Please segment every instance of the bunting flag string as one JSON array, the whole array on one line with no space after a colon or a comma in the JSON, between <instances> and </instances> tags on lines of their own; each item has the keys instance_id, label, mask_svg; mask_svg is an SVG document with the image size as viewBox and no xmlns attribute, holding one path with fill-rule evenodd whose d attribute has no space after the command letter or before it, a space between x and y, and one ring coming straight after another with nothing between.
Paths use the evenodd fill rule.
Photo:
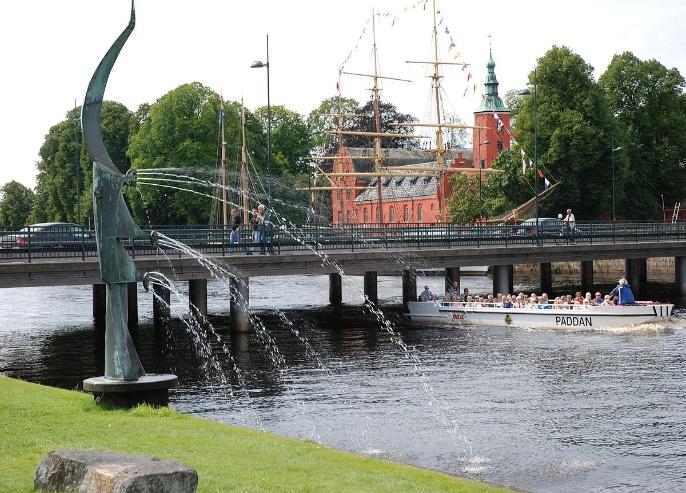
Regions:
<instances>
[{"instance_id":1,"label":"bunting flag string","mask_svg":"<svg viewBox=\"0 0 686 493\"><path fill-rule=\"evenodd\" d=\"M363 27L361 33L355 43L355 44L348 54L344 61L339 68L339 72L342 72L353 54L357 52L360 42L364 36L371 18L368 18Z\"/></svg>"}]
</instances>

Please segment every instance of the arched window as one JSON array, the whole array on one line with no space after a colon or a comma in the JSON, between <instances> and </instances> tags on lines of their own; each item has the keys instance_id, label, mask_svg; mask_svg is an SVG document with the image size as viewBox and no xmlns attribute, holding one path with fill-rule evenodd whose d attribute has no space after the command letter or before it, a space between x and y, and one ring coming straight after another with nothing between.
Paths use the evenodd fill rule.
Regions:
<instances>
[{"instance_id":1,"label":"arched window","mask_svg":"<svg viewBox=\"0 0 686 493\"><path fill-rule=\"evenodd\" d=\"M389 209L389 222L391 223L395 222L395 209L392 205Z\"/></svg>"},{"instance_id":2,"label":"arched window","mask_svg":"<svg viewBox=\"0 0 686 493\"><path fill-rule=\"evenodd\" d=\"M423 211L423 208L421 204L420 203L417 207L417 220L420 224L421 223L423 218L422 215Z\"/></svg>"},{"instance_id":3,"label":"arched window","mask_svg":"<svg viewBox=\"0 0 686 493\"><path fill-rule=\"evenodd\" d=\"M403 221L406 223L410 222L409 221L409 209L408 205L406 205L404 206L403 215Z\"/></svg>"},{"instance_id":4,"label":"arched window","mask_svg":"<svg viewBox=\"0 0 686 493\"><path fill-rule=\"evenodd\" d=\"M351 192L352 191L348 190L346 192L346 198L349 202L351 199Z\"/></svg>"},{"instance_id":5,"label":"arched window","mask_svg":"<svg viewBox=\"0 0 686 493\"><path fill-rule=\"evenodd\" d=\"M365 224L369 223L369 210L368 208L364 208L363 211L364 222Z\"/></svg>"},{"instance_id":6,"label":"arched window","mask_svg":"<svg viewBox=\"0 0 686 493\"><path fill-rule=\"evenodd\" d=\"M375 214L376 214L374 219L376 222L380 222L381 218L380 210L379 207L376 207Z\"/></svg>"},{"instance_id":7,"label":"arched window","mask_svg":"<svg viewBox=\"0 0 686 493\"><path fill-rule=\"evenodd\" d=\"M351 222L351 211L347 211L346 216L346 221L349 225Z\"/></svg>"},{"instance_id":8,"label":"arched window","mask_svg":"<svg viewBox=\"0 0 686 493\"><path fill-rule=\"evenodd\" d=\"M339 211L338 216L338 222L339 224L343 223L343 211Z\"/></svg>"}]
</instances>

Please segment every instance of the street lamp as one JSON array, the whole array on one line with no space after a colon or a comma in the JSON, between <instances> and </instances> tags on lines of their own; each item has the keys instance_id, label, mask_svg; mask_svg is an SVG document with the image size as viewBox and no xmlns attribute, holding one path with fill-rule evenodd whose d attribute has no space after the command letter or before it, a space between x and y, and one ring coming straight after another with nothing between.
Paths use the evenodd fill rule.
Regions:
<instances>
[{"instance_id":1,"label":"street lamp","mask_svg":"<svg viewBox=\"0 0 686 493\"><path fill-rule=\"evenodd\" d=\"M267 205L270 206L271 200L271 118L270 95L270 80L269 47L269 36L267 33L266 38L266 62L259 61L255 61L251 64L251 68L267 68L267 100L268 122L267 162L268 184L268 196Z\"/></svg>"},{"instance_id":2,"label":"street lamp","mask_svg":"<svg viewBox=\"0 0 686 493\"><path fill-rule=\"evenodd\" d=\"M484 214L483 210L482 187L482 170L485 166L485 160L480 158L479 167L479 190L480 212L480 217L483 218ZM478 145L487 145L491 143L490 140L485 140ZM481 155L481 151L479 154Z\"/></svg>"},{"instance_id":3,"label":"street lamp","mask_svg":"<svg viewBox=\"0 0 686 493\"><path fill-rule=\"evenodd\" d=\"M536 119L537 107L537 82L536 67L534 70L533 110L534 141L534 161L535 173L534 177L535 193L535 210L536 226L537 244L539 244L539 208L538 179L537 143L537 123ZM528 88L518 92L519 95L531 95L532 91Z\"/></svg>"},{"instance_id":4,"label":"street lamp","mask_svg":"<svg viewBox=\"0 0 686 493\"><path fill-rule=\"evenodd\" d=\"M612 168L612 220L614 223L616 218L615 215L615 156L615 152L619 151L623 149L621 146L616 148L611 148Z\"/></svg>"}]
</instances>

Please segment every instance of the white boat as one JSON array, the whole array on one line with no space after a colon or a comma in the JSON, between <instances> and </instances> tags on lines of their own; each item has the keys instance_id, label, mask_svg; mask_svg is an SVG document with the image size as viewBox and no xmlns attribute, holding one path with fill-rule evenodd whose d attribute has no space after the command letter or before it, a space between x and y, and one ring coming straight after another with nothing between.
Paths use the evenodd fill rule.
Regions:
<instances>
[{"instance_id":1,"label":"white boat","mask_svg":"<svg viewBox=\"0 0 686 493\"><path fill-rule=\"evenodd\" d=\"M667 320L672 314L674 305L665 303L639 302L633 305L600 306L586 305L566 305L562 308L557 308L551 304L520 308L504 308L499 304L484 304L436 301L408 302L410 320L417 322L444 323L462 325L512 326L530 328L613 328L630 326Z\"/></svg>"}]
</instances>

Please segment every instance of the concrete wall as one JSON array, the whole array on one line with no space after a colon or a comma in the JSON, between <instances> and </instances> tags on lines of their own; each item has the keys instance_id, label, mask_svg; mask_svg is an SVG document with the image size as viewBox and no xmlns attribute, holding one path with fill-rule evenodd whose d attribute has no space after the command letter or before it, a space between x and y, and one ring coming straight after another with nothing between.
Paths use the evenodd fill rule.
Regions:
<instances>
[{"instance_id":1,"label":"concrete wall","mask_svg":"<svg viewBox=\"0 0 686 493\"><path fill-rule=\"evenodd\" d=\"M593 268L594 274L610 273L615 274L624 274L625 265L623 259L617 259L613 260L597 260L593 261ZM648 272L669 274L670 275L674 273L674 257L659 257L655 258L648 258L647 261ZM578 262L552 262L552 274L580 274L580 263ZM539 264L516 264L514 267L515 275L522 274L539 273Z\"/></svg>"}]
</instances>

